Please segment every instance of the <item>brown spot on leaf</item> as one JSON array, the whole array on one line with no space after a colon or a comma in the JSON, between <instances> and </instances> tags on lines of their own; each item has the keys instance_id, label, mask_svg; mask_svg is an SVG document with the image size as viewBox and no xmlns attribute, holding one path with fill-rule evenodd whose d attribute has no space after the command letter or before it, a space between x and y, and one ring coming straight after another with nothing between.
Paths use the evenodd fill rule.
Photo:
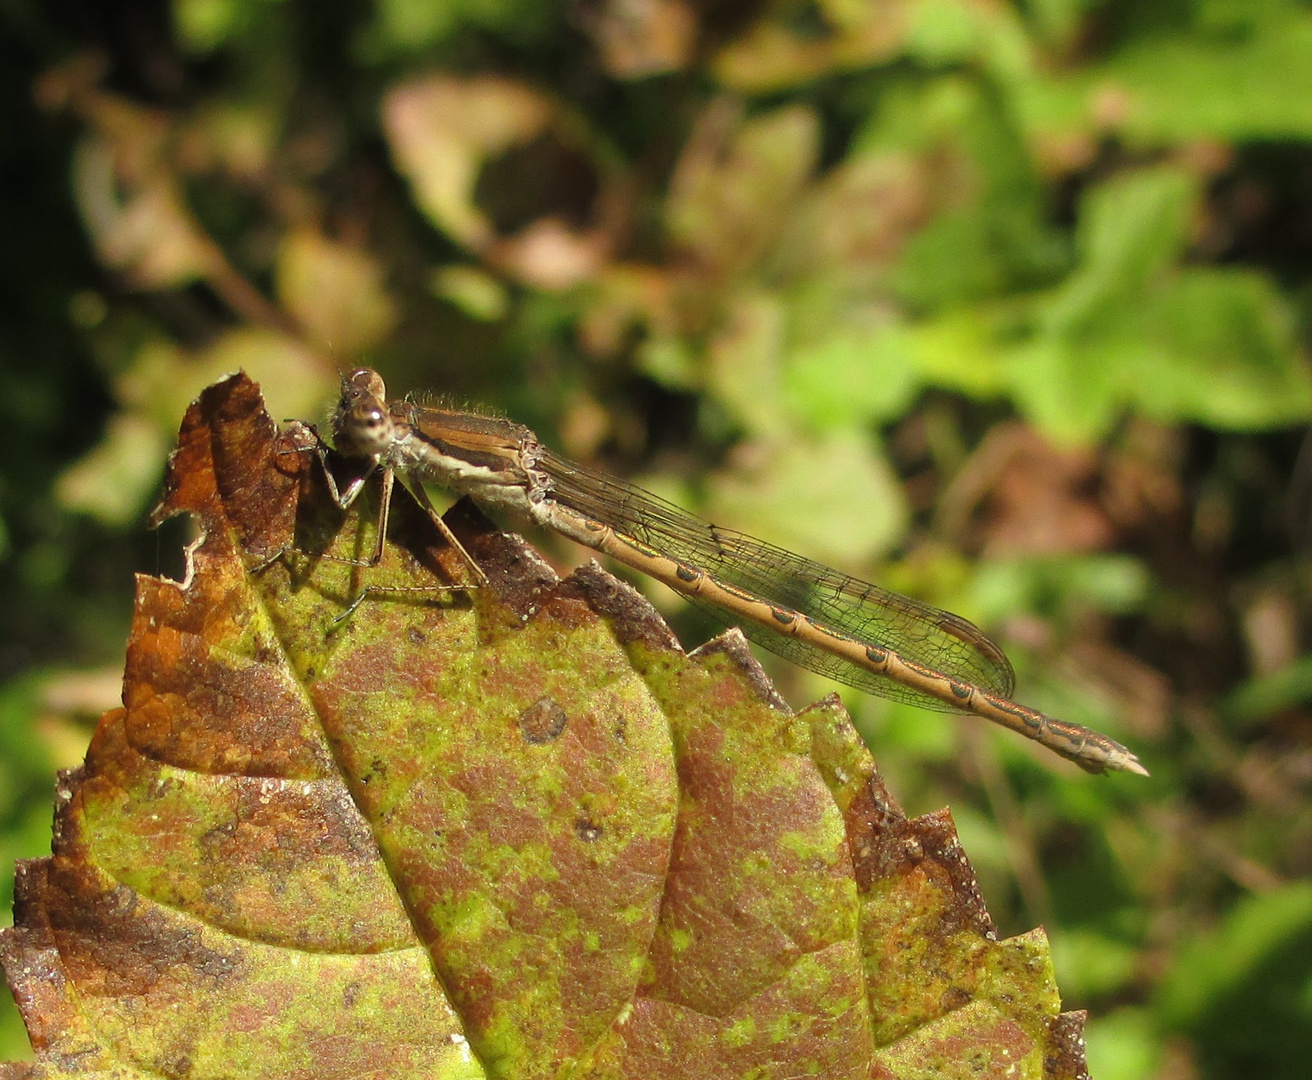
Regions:
<instances>
[{"instance_id":1,"label":"brown spot on leaf","mask_svg":"<svg viewBox=\"0 0 1312 1080\"><path fill-rule=\"evenodd\" d=\"M558 738L565 729L568 719L566 712L559 704L550 697L544 696L522 712L519 718L519 725L524 741L531 744L542 744L551 742Z\"/></svg>"},{"instance_id":2,"label":"brown spot on leaf","mask_svg":"<svg viewBox=\"0 0 1312 1080\"><path fill-rule=\"evenodd\" d=\"M575 821L575 832L579 839L586 843L592 843L600 839L603 833L603 828L586 818L581 818Z\"/></svg>"}]
</instances>

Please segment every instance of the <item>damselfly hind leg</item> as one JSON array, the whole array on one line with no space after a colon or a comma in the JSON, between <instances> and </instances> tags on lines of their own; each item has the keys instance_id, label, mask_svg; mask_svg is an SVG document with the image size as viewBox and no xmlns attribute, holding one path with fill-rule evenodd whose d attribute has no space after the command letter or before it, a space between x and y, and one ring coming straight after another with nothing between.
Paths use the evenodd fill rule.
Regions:
<instances>
[{"instance_id":1,"label":"damselfly hind leg","mask_svg":"<svg viewBox=\"0 0 1312 1080\"><path fill-rule=\"evenodd\" d=\"M320 552L307 552L292 543L284 545L251 569L254 574L291 554L304 554L314 558L366 569L380 566L384 559L396 473L375 460L370 461L366 469L343 488L339 486L328 457L329 449L311 426L315 441L313 445L279 449L278 454L296 454L312 451L317 455L331 500L342 511L350 510L375 474L381 474L378 514L375 524L375 547L368 558L352 558ZM439 514L422 488L403 484L420 505L431 522L458 556L470 580L453 582L439 586L389 586L370 584L360 587L345 609L334 618L334 623L344 622L356 611L366 598L372 595L426 593L462 591L480 587L486 583L486 575Z\"/></svg>"},{"instance_id":2,"label":"damselfly hind leg","mask_svg":"<svg viewBox=\"0 0 1312 1080\"><path fill-rule=\"evenodd\" d=\"M453 550L459 554L462 564L474 580L443 585L437 590L430 586L399 586L363 585L346 608L333 619L335 624L344 623L368 597L398 594L464 591L479 588L486 584L486 574L447 525L421 486L403 485L413 496ZM394 470L384 469L378 521L378 546L372 561L366 565L377 566L382 560L395 478Z\"/></svg>"}]
</instances>

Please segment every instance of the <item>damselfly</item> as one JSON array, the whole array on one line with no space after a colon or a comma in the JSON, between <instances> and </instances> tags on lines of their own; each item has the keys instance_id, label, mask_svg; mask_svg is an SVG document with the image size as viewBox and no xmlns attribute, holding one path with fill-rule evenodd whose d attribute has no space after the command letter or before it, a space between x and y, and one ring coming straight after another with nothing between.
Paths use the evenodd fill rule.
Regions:
<instances>
[{"instance_id":1,"label":"damselfly","mask_svg":"<svg viewBox=\"0 0 1312 1080\"><path fill-rule=\"evenodd\" d=\"M383 379L369 368L346 376L332 424L336 450L368 462L364 473L340 491L324 460L330 487L338 506L349 508L374 472L383 477L378 560L394 476L399 473L450 542L462 552L477 586L484 577L433 508L422 487L425 480L468 496L493 514L545 527L660 581L724 622L740 621L748 638L801 666L874 695L986 718L1036 741L1091 772L1122 770L1148 775L1136 756L1120 743L1080 725L1065 722L1011 701L1015 677L1005 654L974 625L957 616L842 573L740 532L720 528L634 485L561 457L544 446L528 428L507 420L387 399Z\"/></svg>"}]
</instances>

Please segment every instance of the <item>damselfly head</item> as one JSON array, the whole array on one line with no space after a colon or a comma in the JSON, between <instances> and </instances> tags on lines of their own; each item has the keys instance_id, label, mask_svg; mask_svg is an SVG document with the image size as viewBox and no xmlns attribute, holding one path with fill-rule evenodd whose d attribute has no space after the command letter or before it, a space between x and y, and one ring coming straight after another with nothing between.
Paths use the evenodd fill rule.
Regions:
<instances>
[{"instance_id":1,"label":"damselfly head","mask_svg":"<svg viewBox=\"0 0 1312 1080\"><path fill-rule=\"evenodd\" d=\"M341 376L342 399L368 397L375 399L380 404L386 401L386 390L384 381L379 373L369 368L354 369L349 375L343 374Z\"/></svg>"},{"instance_id":2,"label":"damselfly head","mask_svg":"<svg viewBox=\"0 0 1312 1080\"><path fill-rule=\"evenodd\" d=\"M342 378L341 397L333 420L334 440L340 452L374 458L385 452L395 439L394 425L387 408L385 385L380 375L371 369L361 368Z\"/></svg>"}]
</instances>

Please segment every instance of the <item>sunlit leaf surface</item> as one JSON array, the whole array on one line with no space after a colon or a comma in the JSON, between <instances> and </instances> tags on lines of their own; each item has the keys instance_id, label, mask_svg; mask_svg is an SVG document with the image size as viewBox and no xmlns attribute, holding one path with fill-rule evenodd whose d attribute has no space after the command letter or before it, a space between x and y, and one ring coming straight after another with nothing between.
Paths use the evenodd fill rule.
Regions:
<instances>
[{"instance_id":1,"label":"sunlit leaf surface","mask_svg":"<svg viewBox=\"0 0 1312 1080\"><path fill-rule=\"evenodd\" d=\"M191 511L205 530L186 583L141 577L121 708L104 715L84 765L60 780L52 857L22 865L15 927L3 937L3 959L40 1062L0 1067L4 1076L301 1077L1080 1077L1082 1015L1061 1013L1042 931L998 942L947 812L906 820L835 698L791 715L734 632L687 656L645 600L592 565L560 581L520 538L495 532L465 504L447 518L490 580L483 589L447 589L468 573L419 508L399 495L379 567L352 565L375 548L376 503L344 515L332 504L301 425L278 434L252 381L236 375L207 390L186 415L160 516ZM365 583L376 590L341 618Z\"/></svg>"}]
</instances>

